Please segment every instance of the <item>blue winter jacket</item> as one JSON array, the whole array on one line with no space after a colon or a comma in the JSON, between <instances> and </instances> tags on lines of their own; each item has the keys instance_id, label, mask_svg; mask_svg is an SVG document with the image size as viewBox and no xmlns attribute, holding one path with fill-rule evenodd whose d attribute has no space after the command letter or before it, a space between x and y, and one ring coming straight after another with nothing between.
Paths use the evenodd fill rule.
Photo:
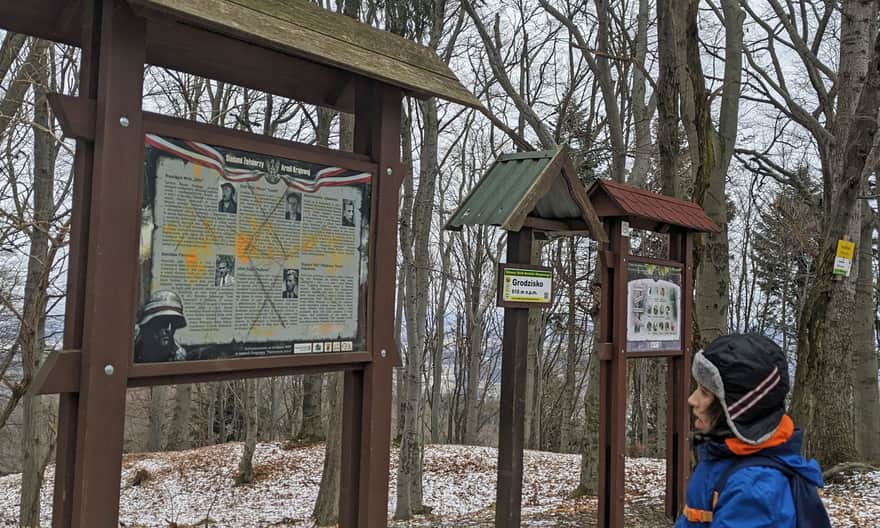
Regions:
<instances>
[{"instance_id":1,"label":"blue winter jacket","mask_svg":"<svg viewBox=\"0 0 880 528\"><path fill-rule=\"evenodd\" d=\"M682 513L674 528L694 527L699 528L796 528L795 510L789 482L786 476L777 469L758 466L745 467L735 471L718 497L716 505L712 509L712 497L716 481L737 456L723 442L707 441L697 446L698 464L689 480L685 504L692 509L712 512L712 520L708 522L692 522ZM802 434L796 429L791 437L783 444L768 450L779 461L785 464L817 487L823 486L822 475L819 465L813 460L806 461L801 454Z\"/></svg>"}]
</instances>

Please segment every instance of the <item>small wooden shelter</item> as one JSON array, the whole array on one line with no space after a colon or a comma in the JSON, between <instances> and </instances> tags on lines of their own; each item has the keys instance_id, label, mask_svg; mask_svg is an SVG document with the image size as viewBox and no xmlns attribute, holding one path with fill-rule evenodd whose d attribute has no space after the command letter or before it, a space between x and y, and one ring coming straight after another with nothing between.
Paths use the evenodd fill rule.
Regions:
<instances>
[{"instance_id":1,"label":"small wooden shelter","mask_svg":"<svg viewBox=\"0 0 880 528\"><path fill-rule=\"evenodd\" d=\"M599 335L600 385L599 492L598 526L618 528L624 525L626 410L626 363L628 359L658 357L668 360L667 378L666 491L666 512L673 519L684 505L686 483L690 468L688 397L692 351L693 235L699 232L718 232L719 228L697 204L607 180L597 180L588 191L590 201L607 229L609 240L600 254L602 291ZM630 251L630 232L634 228L668 234L668 254L666 258L635 257ZM642 278L647 270L653 270L654 278ZM657 314L649 313L652 305L662 308ZM646 281L649 285L646 289L639 281ZM655 327L645 332L652 321ZM662 309L667 307L672 309L666 314Z\"/></svg>"},{"instance_id":2,"label":"small wooden shelter","mask_svg":"<svg viewBox=\"0 0 880 528\"><path fill-rule=\"evenodd\" d=\"M507 269L514 268L524 274L534 273L551 276L550 269L530 265L533 237L588 235L600 241L608 241L605 229L588 198L583 183L578 179L566 147L562 146L554 150L503 154L493 164L446 224L445 229L458 230L467 225L495 225L507 230L506 264L499 266L499 306L505 307L504 318L498 448L498 472L495 526L500 527L520 526L523 464L523 444L529 308L547 304L549 296L539 300L512 302L503 300L503 275Z\"/></svg>"},{"instance_id":3,"label":"small wooden shelter","mask_svg":"<svg viewBox=\"0 0 880 528\"><path fill-rule=\"evenodd\" d=\"M519 526L521 509L522 461L529 308L541 307L542 302L507 302L502 299L502 274L507 267L550 271L530 264L532 239L537 236L588 235L600 242L600 280L602 285L598 353L600 375L599 492L598 526L605 528L623 527L625 434L626 430L626 360L631 358L668 357L667 478L666 509L672 518L681 510L689 467L687 399L690 375L692 328L692 238L694 232L719 231L699 205L607 180L597 180L587 192L577 177L564 147L551 151L505 154L498 158L446 224L447 229L457 230L466 225L496 225L508 232L507 263L499 268L499 306L505 306L502 361L496 527ZM669 235L668 256L662 259L631 256L629 238L632 227Z\"/></svg>"}]
</instances>

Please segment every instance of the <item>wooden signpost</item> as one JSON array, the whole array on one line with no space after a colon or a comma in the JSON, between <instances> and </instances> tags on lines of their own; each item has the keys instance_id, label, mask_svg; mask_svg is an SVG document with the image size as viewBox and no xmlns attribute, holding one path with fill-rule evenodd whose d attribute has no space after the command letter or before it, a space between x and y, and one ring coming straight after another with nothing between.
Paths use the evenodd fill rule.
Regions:
<instances>
[{"instance_id":1,"label":"wooden signpost","mask_svg":"<svg viewBox=\"0 0 880 528\"><path fill-rule=\"evenodd\" d=\"M719 230L702 209L694 203L656 194L630 186L608 181L597 181L589 191L590 202L603 220L610 239L600 251L602 289L598 351L600 362L599 500L598 526L616 528L624 526L626 411L626 363L629 358L667 358L666 513L674 519L683 508L685 488L690 469L687 398L689 393L692 332L693 232ZM631 227L668 234L668 256L664 259L631 256L629 241Z\"/></svg>"},{"instance_id":2,"label":"wooden signpost","mask_svg":"<svg viewBox=\"0 0 880 528\"><path fill-rule=\"evenodd\" d=\"M400 181L400 117L402 96L439 97L473 107L481 106L431 50L305 2L269 2L262 0L36 0L0 3L0 23L5 29L78 46L82 49L80 95L49 97L66 136L77 140L64 350L48 356L32 387L39 394L60 393L53 528L117 527L126 390L131 387L339 370L345 371L340 526L377 527L387 525L392 369L400 362L393 329L397 218ZM141 109L145 64L174 69L354 114L354 152L346 153L153 114Z\"/></svg>"},{"instance_id":3,"label":"wooden signpost","mask_svg":"<svg viewBox=\"0 0 880 528\"><path fill-rule=\"evenodd\" d=\"M594 210L568 156L567 148L561 147L555 150L501 155L446 224L447 229L457 230L467 225L483 224L500 226L507 231L506 263L498 266L498 306L504 307L498 447L498 470L495 527L520 526L521 516L525 398L529 310L548 305L552 299L552 274L550 270L530 263L533 239L537 237L589 234L598 240L606 240L605 230Z\"/></svg>"},{"instance_id":4,"label":"wooden signpost","mask_svg":"<svg viewBox=\"0 0 880 528\"><path fill-rule=\"evenodd\" d=\"M597 181L587 193L576 178L564 147L554 151L508 154L498 159L447 223L447 230L475 224L497 225L507 230L507 260L498 270L498 306L504 307L497 493L495 527L519 526L521 517L524 418L529 309L540 308L552 294L552 273L530 263L533 237L588 235L600 242L600 279L602 285L598 353L600 364L599 496L598 527L619 528L624 526L626 407L626 359L668 357L666 511L673 518L681 511L689 468L687 395L690 387L692 266L692 233L718 229L697 205L613 182ZM669 234L669 256L663 260L631 256L629 239L631 227Z\"/></svg>"}]
</instances>

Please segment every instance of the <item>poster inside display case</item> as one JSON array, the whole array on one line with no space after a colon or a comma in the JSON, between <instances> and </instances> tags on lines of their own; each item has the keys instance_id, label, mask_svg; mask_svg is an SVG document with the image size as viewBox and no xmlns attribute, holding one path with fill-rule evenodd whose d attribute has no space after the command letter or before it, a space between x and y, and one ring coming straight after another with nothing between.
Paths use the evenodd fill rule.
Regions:
<instances>
[{"instance_id":1,"label":"poster inside display case","mask_svg":"<svg viewBox=\"0 0 880 528\"><path fill-rule=\"evenodd\" d=\"M682 279L681 268L641 262L629 262L627 269L628 274L627 291L627 352L634 352L658 350L679 350L681 346L681 283Z\"/></svg>"},{"instance_id":2,"label":"poster inside display case","mask_svg":"<svg viewBox=\"0 0 880 528\"><path fill-rule=\"evenodd\" d=\"M371 173L244 151L194 141L148 134L145 141L145 165L140 247L139 309L135 335L134 362L145 363L307 353L347 352L365 350L365 310L371 186Z\"/></svg>"}]
</instances>

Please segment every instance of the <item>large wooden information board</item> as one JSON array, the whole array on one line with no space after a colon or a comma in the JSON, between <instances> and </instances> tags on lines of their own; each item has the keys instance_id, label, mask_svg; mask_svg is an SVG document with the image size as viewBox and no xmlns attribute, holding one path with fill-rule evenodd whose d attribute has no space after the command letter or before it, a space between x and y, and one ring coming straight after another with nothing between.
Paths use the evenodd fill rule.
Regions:
<instances>
[{"instance_id":1,"label":"large wooden information board","mask_svg":"<svg viewBox=\"0 0 880 528\"><path fill-rule=\"evenodd\" d=\"M365 292L367 283L371 173L273 156L147 133L140 246L141 285L134 362L157 362L271 355L365 351Z\"/></svg>"}]
</instances>

